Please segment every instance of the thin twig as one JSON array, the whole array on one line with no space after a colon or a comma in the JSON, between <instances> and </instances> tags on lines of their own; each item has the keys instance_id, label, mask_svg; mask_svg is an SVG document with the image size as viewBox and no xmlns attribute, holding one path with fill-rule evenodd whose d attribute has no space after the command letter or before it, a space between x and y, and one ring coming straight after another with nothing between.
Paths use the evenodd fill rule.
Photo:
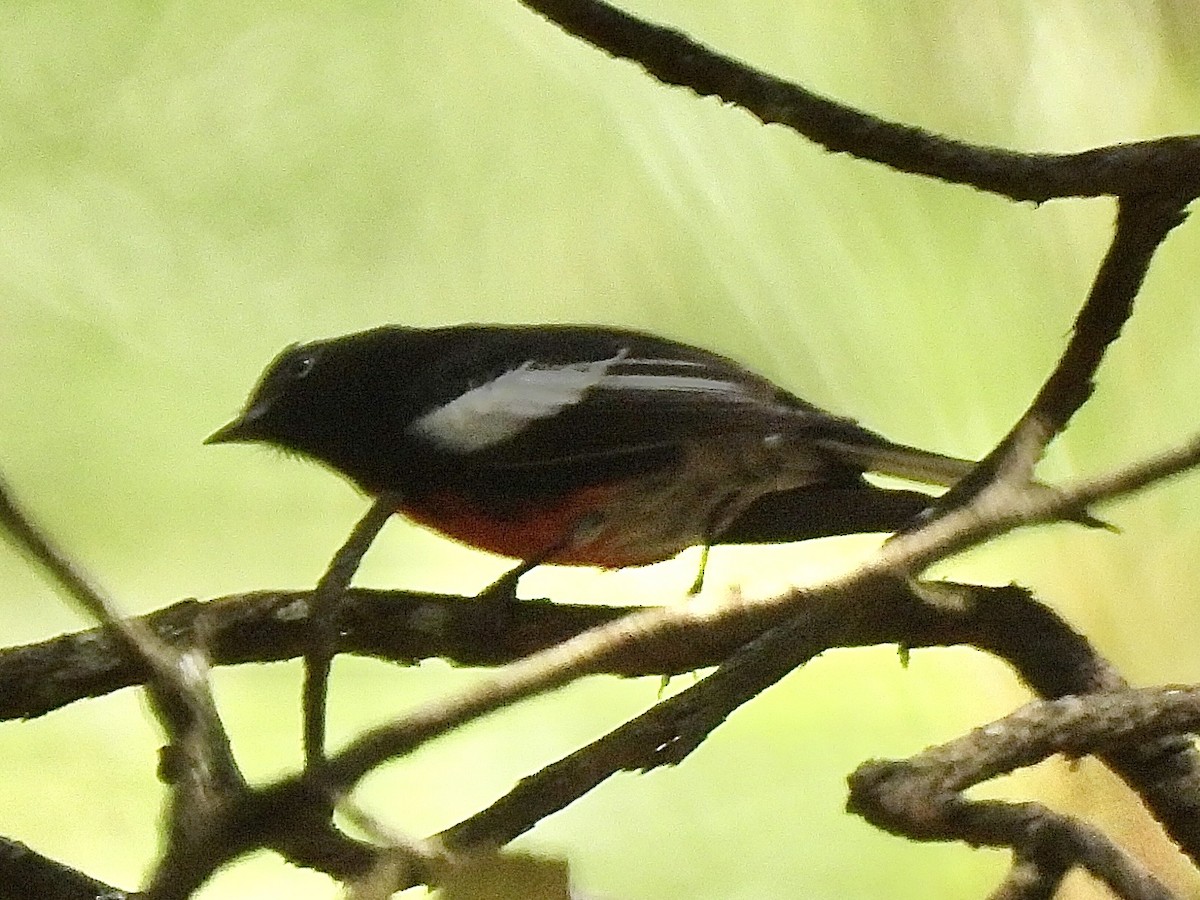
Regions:
<instances>
[{"instance_id":1,"label":"thin twig","mask_svg":"<svg viewBox=\"0 0 1200 900\"><path fill-rule=\"evenodd\" d=\"M391 495L380 496L356 525L345 543L336 554L313 592L308 619L309 642L305 657L305 670L303 687L304 749L306 767L314 772L320 771L325 759L326 707L329 675L338 644L340 603L362 559L381 529L397 508L397 498Z\"/></svg>"},{"instance_id":2,"label":"thin twig","mask_svg":"<svg viewBox=\"0 0 1200 900\"><path fill-rule=\"evenodd\" d=\"M675 85L740 106L767 124L782 124L829 150L886 165L896 170L971 186L1014 199L1038 202L1067 197L1125 196L1150 189L1190 196L1200 195L1200 138L1180 136L1064 154L1028 153L969 144L894 121L886 121L837 102L712 50L677 30L647 22L599 0L522 0L524 5L595 47L639 64L652 76L667 85Z\"/></svg>"},{"instance_id":3,"label":"thin twig","mask_svg":"<svg viewBox=\"0 0 1200 900\"><path fill-rule=\"evenodd\" d=\"M126 619L119 613L114 602L66 554L59 550L19 507L6 483L0 478L0 529L73 600L120 641L122 651L145 662L151 673L146 684L155 687L160 716L169 733L186 730L190 723L179 719L181 708L191 706L197 686L196 681L187 674L179 653L162 642L137 619Z\"/></svg>"},{"instance_id":4,"label":"thin twig","mask_svg":"<svg viewBox=\"0 0 1200 900\"><path fill-rule=\"evenodd\" d=\"M1134 302L1157 248L1184 219L1183 210L1192 197L1155 194L1138 194L1120 198L1115 233L1087 298L1076 319L1072 335L1059 360L1030 405L1010 431L976 468L942 497L938 505L941 509L986 505L994 495L1006 492L1043 490L1042 486L1031 484L1034 468L1051 440L1061 432L1094 391L1096 374L1106 351L1117 338L1134 309ZM1079 515L1086 515L1086 507L1079 507Z\"/></svg>"}]
</instances>

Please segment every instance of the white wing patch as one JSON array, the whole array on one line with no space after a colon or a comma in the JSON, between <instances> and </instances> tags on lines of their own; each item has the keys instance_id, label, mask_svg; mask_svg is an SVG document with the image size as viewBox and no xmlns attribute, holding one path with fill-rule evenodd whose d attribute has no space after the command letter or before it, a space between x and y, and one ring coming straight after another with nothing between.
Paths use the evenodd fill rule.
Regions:
<instances>
[{"instance_id":1,"label":"white wing patch","mask_svg":"<svg viewBox=\"0 0 1200 900\"><path fill-rule=\"evenodd\" d=\"M567 407L580 401L587 390L596 386L610 367L625 356L623 352L612 358L593 362L537 369L529 362L465 393L455 399L415 420L409 427L410 432L422 436L447 449L465 453L481 450L515 436L534 421L550 417Z\"/></svg>"},{"instance_id":2,"label":"white wing patch","mask_svg":"<svg viewBox=\"0 0 1200 900\"><path fill-rule=\"evenodd\" d=\"M446 449L462 453L475 452L513 438L535 421L548 418L582 401L586 393L592 390L647 392L664 391L691 393L722 394L731 402L752 400L743 385L721 378L708 378L693 374L668 374L680 370L693 371L704 366L694 361L628 358L628 350L622 350L613 357L597 361L540 367L530 361L466 392L448 403L414 420L408 430ZM618 371L631 367L658 369L658 373Z\"/></svg>"}]
</instances>

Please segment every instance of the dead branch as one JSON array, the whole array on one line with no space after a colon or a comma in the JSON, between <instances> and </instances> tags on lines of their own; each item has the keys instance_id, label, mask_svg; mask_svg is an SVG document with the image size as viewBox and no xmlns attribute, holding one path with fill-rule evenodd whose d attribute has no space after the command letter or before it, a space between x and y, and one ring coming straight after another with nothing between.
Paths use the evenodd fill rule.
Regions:
<instances>
[{"instance_id":1,"label":"dead branch","mask_svg":"<svg viewBox=\"0 0 1200 900\"><path fill-rule=\"evenodd\" d=\"M1190 468L1200 459L1200 441L1093 482L1053 489L1032 479L1036 460L1093 392L1097 368L1128 317L1154 253L1200 191L1200 139L1178 137L1070 154L1029 154L972 145L873 117L714 53L672 29L646 23L596 0L526 0L526 5L600 48L641 63L657 79L740 105L767 123L784 124L828 149L1020 200L1117 196L1117 230L1064 354L1025 414L972 475L946 495L935 514L895 538L858 570L790 595L715 609L696 606L631 611L523 606L501 645L482 647L477 607L413 595L385 615L376 594L346 591L359 559L388 513L383 504L372 510L312 595L259 594L221 603L180 605L142 620L123 621L107 598L0 492L0 524L105 628L0 655L0 680L12 676L7 716L36 716L70 701L133 684L146 685L169 743L163 769L172 785L169 838L146 895L161 900L186 897L223 863L263 846L346 879L379 875L401 854L394 886L433 881L444 852L497 847L618 771L679 763L737 708L826 648L893 641L908 648L966 641L1008 659L1028 684L1049 700L908 762L868 764L854 776L851 804L877 824L918 839L956 840L1014 848L1014 868L996 896L1050 896L1069 867L1081 864L1124 898L1161 898L1168 895L1143 868L1096 831L1034 804L976 803L960 792L980 780L1058 752L1095 753L1127 780L1193 860L1200 860L1200 761L1184 736L1196 723L1194 690L1133 692L1082 638L1021 590L921 582L927 566L1021 526L1074 519L1088 521L1089 508ZM591 673L675 672L716 663L706 678L524 782L497 803L432 840L383 849L347 838L332 825L333 802L375 768L462 724ZM306 656L305 770L258 789L244 785L207 689L208 663ZM327 759L324 750L325 690L334 652L363 652L409 659L432 653L475 663L508 661L478 687L424 706L355 739Z\"/></svg>"}]
</instances>

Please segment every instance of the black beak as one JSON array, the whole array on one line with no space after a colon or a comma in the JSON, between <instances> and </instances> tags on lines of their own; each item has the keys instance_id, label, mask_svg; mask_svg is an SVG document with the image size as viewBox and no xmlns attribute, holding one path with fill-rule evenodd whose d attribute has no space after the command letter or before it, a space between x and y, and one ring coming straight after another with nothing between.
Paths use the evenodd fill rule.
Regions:
<instances>
[{"instance_id":1,"label":"black beak","mask_svg":"<svg viewBox=\"0 0 1200 900\"><path fill-rule=\"evenodd\" d=\"M253 429L244 416L230 422L213 433L204 440L204 445L251 441L256 439Z\"/></svg>"}]
</instances>

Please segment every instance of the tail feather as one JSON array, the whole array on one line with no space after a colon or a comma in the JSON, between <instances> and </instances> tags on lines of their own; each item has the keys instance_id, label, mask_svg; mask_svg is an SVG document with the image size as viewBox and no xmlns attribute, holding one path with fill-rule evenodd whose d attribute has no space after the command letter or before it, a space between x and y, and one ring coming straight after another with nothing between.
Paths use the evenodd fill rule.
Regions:
<instances>
[{"instance_id":1,"label":"tail feather","mask_svg":"<svg viewBox=\"0 0 1200 900\"><path fill-rule=\"evenodd\" d=\"M965 476L976 464L971 461L936 453L905 445L882 441L878 444L823 439L817 442L819 446L841 460L857 469L942 487L951 487Z\"/></svg>"},{"instance_id":2,"label":"tail feather","mask_svg":"<svg viewBox=\"0 0 1200 900\"><path fill-rule=\"evenodd\" d=\"M768 494L756 501L714 540L718 544L758 544L799 542L816 538L861 533L888 533L902 529L928 508L935 498L916 491L884 489L861 480L843 485L816 485Z\"/></svg>"}]
</instances>

